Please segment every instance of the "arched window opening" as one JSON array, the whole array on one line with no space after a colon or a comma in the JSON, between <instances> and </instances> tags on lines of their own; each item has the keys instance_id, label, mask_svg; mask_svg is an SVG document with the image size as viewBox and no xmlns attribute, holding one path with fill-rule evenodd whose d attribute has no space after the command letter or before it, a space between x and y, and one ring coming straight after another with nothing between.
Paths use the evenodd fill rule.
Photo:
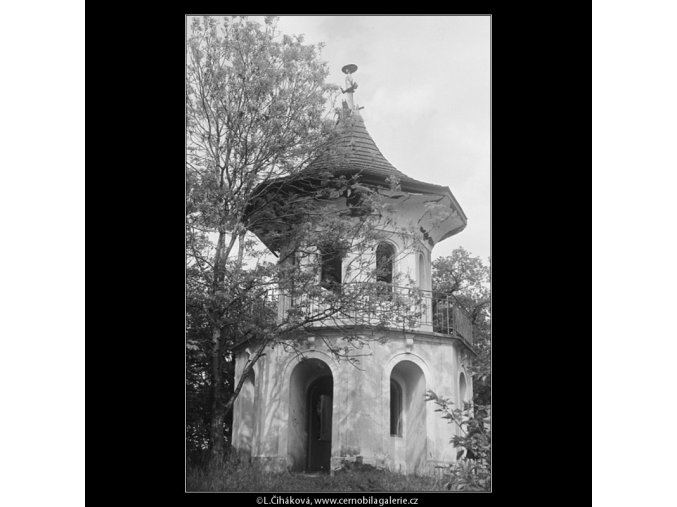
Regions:
<instances>
[{"instance_id":1,"label":"arched window opening","mask_svg":"<svg viewBox=\"0 0 677 507\"><path fill-rule=\"evenodd\" d=\"M290 271L289 282L289 301L291 306L295 306L296 292L296 271L298 267L297 252L295 248L294 250L290 252L286 260L288 261L290 266L289 271Z\"/></svg>"},{"instance_id":2,"label":"arched window opening","mask_svg":"<svg viewBox=\"0 0 677 507\"><path fill-rule=\"evenodd\" d=\"M402 436L402 409L403 405L402 394L402 390L398 383L391 379L390 384L390 432L391 436Z\"/></svg>"},{"instance_id":3,"label":"arched window opening","mask_svg":"<svg viewBox=\"0 0 677 507\"><path fill-rule=\"evenodd\" d=\"M285 264L289 266L295 266L297 263L297 251L294 247L294 249L285 250L281 255L277 262L280 264Z\"/></svg>"},{"instance_id":4,"label":"arched window opening","mask_svg":"<svg viewBox=\"0 0 677 507\"><path fill-rule=\"evenodd\" d=\"M388 285L382 288L384 293L389 294L392 292L393 273L393 261L395 254L394 248L390 243L382 242L377 246L376 253L376 278L377 282L381 282Z\"/></svg>"},{"instance_id":5,"label":"arched window opening","mask_svg":"<svg viewBox=\"0 0 677 507\"><path fill-rule=\"evenodd\" d=\"M466 389L467 391L465 374L461 372L459 380L459 407L461 410L465 410L466 394Z\"/></svg>"},{"instance_id":6,"label":"arched window opening","mask_svg":"<svg viewBox=\"0 0 677 507\"><path fill-rule=\"evenodd\" d=\"M418 281L420 289L425 289L426 272L425 267L425 259L423 253L419 251L418 260Z\"/></svg>"},{"instance_id":7,"label":"arched window opening","mask_svg":"<svg viewBox=\"0 0 677 507\"><path fill-rule=\"evenodd\" d=\"M321 262L321 283L322 287L332 290L336 292L340 291L342 279L342 255L338 248L331 245L326 245L320 248Z\"/></svg>"},{"instance_id":8,"label":"arched window opening","mask_svg":"<svg viewBox=\"0 0 677 507\"><path fill-rule=\"evenodd\" d=\"M373 207L368 198L369 192L368 188L357 186L357 185L346 191L346 203L348 207L350 215L356 217L367 215L373 212Z\"/></svg>"}]
</instances>

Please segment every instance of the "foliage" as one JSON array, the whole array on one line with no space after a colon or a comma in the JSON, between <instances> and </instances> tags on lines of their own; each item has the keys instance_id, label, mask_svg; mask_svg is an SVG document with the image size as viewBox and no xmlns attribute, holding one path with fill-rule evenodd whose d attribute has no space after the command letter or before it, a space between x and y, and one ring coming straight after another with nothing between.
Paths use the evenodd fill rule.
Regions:
<instances>
[{"instance_id":1,"label":"foliage","mask_svg":"<svg viewBox=\"0 0 677 507\"><path fill-rule=\"evenodd\" d=\"M449 295L463 307L469 313L473 326L473 345L478 354L473 359L470 369L473 379L473 386L474 402L479 405L489 405L491 401L491 305L490 264L486 265L479 256L473 256L462 246L453 251L450 256L438 258L433 263L433 272L432 277L433 291Z\"/></svg>"},{"instance_id":2,"label":"foliage","mask_svg":"<svg viewBox=\"0 0 677 507\"><path fill-rule=\"evenodd\" d=\"M233 405L249 372L268 346L281 346L298 353L309 325L319 322L340 326L358 312L374 314L367 322L376 332L398 311L383 312L378 285L359 283L373 278L373 248L385 235L375 224L386 226L379 189L361 185L358 178L319 175L312 181L301 171L332 139L331 105L338 87L324 83L329 69L319 58L321 47L303 44L303 37L278 34L275 17L266 17L264 26L240 16L217 20L210 17L196 18L190 26L187 51L186 95L187 137L186 197L186 248L187 446L189 455L199 455L206 447L210 452L212 466L219 467L225 455ZM321 248L328 245L342 256L347 277L340 288L319 285ZM330 348L334 355L354 360L365 337L347 331L343 345ZM251 352L243 369L235 376L234 353L245 348ZM283 297L295 302L278 315L278 304ZM390 310L405 308L389 300Z\"/></svg>"},{"instance_id":3,"label":"foliage","mask_svg":"<svg viewBox=\"0 0 677 507\"><path fill-rule=\"evenodd\" d=\"M459 434L455 434L451 442L458 449L456 462L448 467L448 480L445 484L446 489L461 491L491 491L491 435L488 427L490 423L490 407L476 405L466 402L464 408L452 408L453 401L439 396L432 391L428 391L427 396L428 401L432 401L439 407L435 410L442 413L442 418L455 425L459 430Z\"/></svg>"},{"instance_id":4,"label":"foliage","mask_svg":"<svg viewBox=\"0 0 677 507\"><path fill-rule=\"evenodd\" d=\"M491 409L491 303L490 268L478 256L473 256L460 246L449 257L439 258L433 262L433 290L451 295L470 314L473 325L473 346L477 353L469 367L473 377L473 403L465 403L464 407L453 408L453 401L438 396L432 391L428 391L428 400L433 402L438 406L437 411L442 412L442 417L459 429L451 442L458 450L456 463L448 467L446 489L462 491L489 491L491 487L491 437L489 429Z\"/></svg>"},{"instance_id":5,"label":"foliage","mask_svg":"<svg viewBox=\"0 0 677 507\"><path fill-rule=\"evenodd\" d=\"M334 474L294 474L286 472L266 472L256 465L233 457L217 470L198 466L189 466L187 477L187 491L230 491L283 492L342 491L346 492L411 491L439 491L443 489L444 481L438 477L407 476L385 470L368 467L355 468L345 467Z\"/></svg>"},{"instance_id":6,"label":"foliage","mask_svg":"<svg viewBox=\"0 0 677 507\"><path fill-rule=\"evenodd\" d=\"M220 23L214 18L205 16L192 21L187 48L186 101L187 165L186 169L187 341L187 441L190 451L196 451L209 444L215 463L222 459L228 427L227 418L238 390L233 374L232 347L249 333L259 333L271 311L253 313L251 309L265 307L263 284L274 275L274 265L266 261L247 235L246 212L256 198L255 188L293 172L327 139L326 103L331 97L333 87L323 82L329 70L318 58L318 47L303 44L302 38L277 34L276 19L267 16L264 27L243 17L225 17Z\"/></svg>"}]
</instances>

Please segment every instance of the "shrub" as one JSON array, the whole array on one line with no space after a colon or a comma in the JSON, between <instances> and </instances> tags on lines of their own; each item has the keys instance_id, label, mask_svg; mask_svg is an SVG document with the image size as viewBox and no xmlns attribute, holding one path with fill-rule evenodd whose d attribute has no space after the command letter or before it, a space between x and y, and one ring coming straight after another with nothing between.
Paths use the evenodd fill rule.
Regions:
<instances>
[{"instance_id":1,"label":"shrub","mask_svg":"<svg viewBox=\"0 0 677 507\"><path fill-rule=\"evenodd\" d=\"M461 434L453 437L451 441L454 447L458 449L456 462L448 467L447 472L448 481L445 485L446 489L460 491L491 491L491 437L489 429L491 405L476 405L466 402L463 409L452 408L453 404L451 400L439 396L428 390L427 401L432 401L439 407L435 410L442 413L442 418L447 419L450 424L455 424L460 430Z\"/></svg>"},{"instance_id":2,"label":"shrub","mask_svg":"<svg viewBox=\"0 0 677 507\"><path fill-rule=\"evenodd\" d=\"M434 477L406 476L364 464L346 463L332 475L319 473L315 474L306 473L268 472L262 470L258 465L250 463L244 459L238 459L233 453L221 467L197 466L189 461L188 465L186 485L187 491L210 491L289 492L306 491L311 492L334 491L355 492L368 491L372 492L395 491L438 491L443 488L443 481Z\"/></svg>"}]
</instances>

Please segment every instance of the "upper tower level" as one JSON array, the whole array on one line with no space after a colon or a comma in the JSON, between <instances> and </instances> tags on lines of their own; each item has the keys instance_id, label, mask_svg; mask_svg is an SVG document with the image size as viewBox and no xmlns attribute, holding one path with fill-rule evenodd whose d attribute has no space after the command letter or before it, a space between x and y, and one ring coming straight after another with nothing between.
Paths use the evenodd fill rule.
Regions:
<instances>
[{"instance_id":1,"label":"upper tower level","mask_svg":"<svg viewBox=\"0 0 677 507\"><path fill-rule=\"evenodd\" d=\"M311 200L330 181L350 180L378 195L379 208L367 211L375 219L369 226L384 233L370 248L357 251L341 245L321 244L307 245L317 250L309 255L317 271L315 284L334 290L356 283L382 283L391 287L384 295L400 290L408 296L411 289L426 291L423 302L412 303L420 317L420 329L435 330L435 325L444 321L449 331L451 322L465 322L464 338L471 340L468 320L461 316L456 319L452 314L452 303L446 299L438 301L432 293L432 248L439 242L462 231L467 226L467 217L449 187L417 180L394 167L384 156L369 133L360 110L353 97L357 84L351 76L357 69L357 65L348 65L343 68L347 75L344 100L331 139L299 174L261 185L255 192L259 200L251 207L259 213L255 226L249 227L272 252L281 253L280 260L300 267L311 266L297 259L298 246L283 232L292 228L291 224L304 220L303 213L288 209L296 196ZM317 200L322 209L313 213L339 216L349 221L363 211L354 203L355 193L335 191L340 185L336 185L330 198ZM337 230L322 226L322 230L328 230L331 241L345 240ZM280 305L282 315L292 306L294 297L289 296Z\"/></svg>"},{"instance_id":2,"label":"upper tower level","mask_svg":"<svg viewBox=\"0 0 677 507\"><path fill-rule=\"evenodd\" d=\"M383 155L370 135L360 112L363 108L355 104L353 96L358 86L351 75L358 70L356 65L350 64L342 68L346 76L346 88L341 90L345 96L331 140L301 172L294 177L293 192L316 188L322 179L341 176L359 179L360 184L379 189L379 193L385 197L401 226L407 226L422 234L428 248L445 239L462 231L467 226L467 218L448 186L424 182L411 177L394 167ZM278 251L284 245L277 245L267 237L266 226L260 226L253 230L271 250ZM263 198L274 185L266 183L257 194ZM268 226L278 219L271 215ZM391 184L395 181L399 184L395 187Z\"/></svg>"}]
</instances>

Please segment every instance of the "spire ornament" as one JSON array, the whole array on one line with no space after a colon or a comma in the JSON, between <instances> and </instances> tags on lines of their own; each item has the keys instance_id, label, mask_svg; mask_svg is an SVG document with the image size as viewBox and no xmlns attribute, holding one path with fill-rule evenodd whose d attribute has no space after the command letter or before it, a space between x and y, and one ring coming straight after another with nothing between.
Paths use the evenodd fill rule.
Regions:
<instances>
[{"instance_id":1,"label":"spire ornament","mask_svg":"<svg viewBox=\"0 0 677 507\"><path fill-rule=\"evenodd\" d=\"M342 93L347 94L346 101L348 106L351 112L355 108L353 98L353 92L358 88L358 83L353 80L352 73L357 71L358 67L354 64L348 64L342 67L342 72L346 74L346 78L345 80L346 86L345 90L341 88Z\"/></svg>"}]
</instances>

